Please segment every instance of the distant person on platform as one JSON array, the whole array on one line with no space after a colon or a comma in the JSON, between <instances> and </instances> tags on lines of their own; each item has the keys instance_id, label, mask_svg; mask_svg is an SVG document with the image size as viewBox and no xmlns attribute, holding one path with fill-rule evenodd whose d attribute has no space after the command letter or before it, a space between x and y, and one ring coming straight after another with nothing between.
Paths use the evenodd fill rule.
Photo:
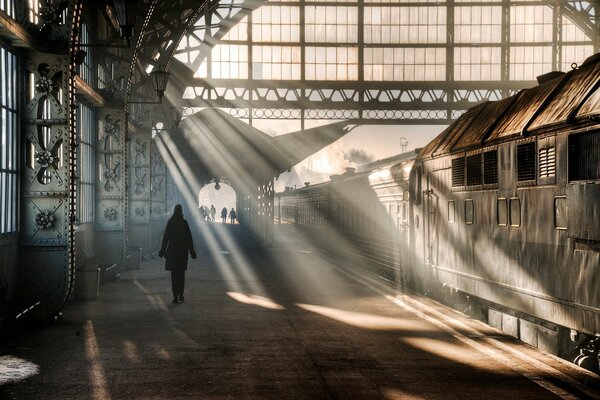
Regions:
<instances>
[{"instance_id":1,"label":"distant person on platform","mask_svg":"<svg viewBox=\"0 0 600 400\"><path fill-rule=\"evenodd\" d=\"M211 218L212 221L215 222L216 210L215 206L213 205L215 204L211 204L210 212Z\"/></svg>"},{"instance_id":2,"label":"distant person on platform","mask_svg":"<svg viewBox=\"0 0 600 400\"><path fill-rule=\"evenodd\" d=\"M209 222L211 221L210 210L211 209L207 206L204 207L205 213L206 221Z\"/></svg>"},{"instance_id":3,"label":"distant person on platform","mask_svg":"<svg viewBox=\"0 0 600 400\"><path fill-rule=\"evenodd\" d=\"M194 247L193 240L189 226L187 222L183 217L182 205L177 204L174 209L173 215L168 222L163 236L162 245L158 255L166 258L165 266L165 270L171 271L173 299L172 304L184 303L185 270L187 270L188 254L188 250L193 260L197 257Z\"/></svg>"},{"instance_id":4,"label":"distant person on platform","mask_svg":"<svg viewBox=\"0 0 600 400\"><path fill-rule=\"evenodd\" d=\"M229 211L230 223L233 224L234 224L237 217L237 216L236 212L234 208L231 208L230 213Z\"/></svg>"},{"instance_id":5,"label":"distant person on platform","mask_svg":"<svg viewBox=\"0 0 600 400\"><path fill-rule=\"evenodd\" d=\"M205 221L206 217L206 211L204 207L204 206L201 205L200 208L199 206L201 219L203 221Z\"/></svg>"},{"instance_id":6,"label":"distant person on platform","mask_svg":"<svg viewBox=\"0 0 600 400\"><path fill-rule=\"evenodd\" d=\"M225 224L226 224L227 216L228 214L226 206L225 208L224 206L221 212L222 223Z\"/></svg>"}]
</instances>

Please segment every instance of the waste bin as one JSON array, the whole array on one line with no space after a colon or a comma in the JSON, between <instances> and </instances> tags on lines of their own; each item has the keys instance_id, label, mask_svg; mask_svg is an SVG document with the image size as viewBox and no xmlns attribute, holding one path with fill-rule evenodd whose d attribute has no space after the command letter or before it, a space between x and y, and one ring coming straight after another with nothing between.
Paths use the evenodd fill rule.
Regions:
<instances>
[{"instance_id":1,"label":"waste bin","mask_svg":"<svg viewBox=\"0 0 600 400\"><path fill-rule=\"evenodd\" d=\"M75 298L82 300L96 300L99 292L100 274L100 268L96 265L82 265L77 268L75 286Z\"/></svg>"},{"instance_id":2,"label":"waste bin","mask_svg":"<svg viewBox=\"0 0 600 400\"><path fill-rule=\"evenodd\" d=\"M129 246L129 256L126 260L126 269L131 270L138 270L141 268L142 248L138 246Z\"/></svg>"}]
</instances>

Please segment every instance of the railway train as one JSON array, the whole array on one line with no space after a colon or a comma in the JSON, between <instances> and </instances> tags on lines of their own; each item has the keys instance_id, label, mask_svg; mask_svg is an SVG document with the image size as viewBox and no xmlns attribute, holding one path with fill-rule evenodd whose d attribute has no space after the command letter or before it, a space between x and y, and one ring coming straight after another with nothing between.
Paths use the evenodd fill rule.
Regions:
<instances>
[{"instance_id":1,"label":"railway train","mask_svg":"<svg viewBox=\"0 0 600 400\"><path fill-rule=\"evenodd\" d=\"M290 224L310 232L309 237L328 249L352 257L358 255L382 278L450 304L528 343L576 362L598 372L598 349L600 345L600 52L567 73L553 72L538 77L538 85L499 101L482 103L467 111L423 148L369 165L362 171L349 170L328 182L275 194L275 223Z\"/></svg>"}]
</instances>

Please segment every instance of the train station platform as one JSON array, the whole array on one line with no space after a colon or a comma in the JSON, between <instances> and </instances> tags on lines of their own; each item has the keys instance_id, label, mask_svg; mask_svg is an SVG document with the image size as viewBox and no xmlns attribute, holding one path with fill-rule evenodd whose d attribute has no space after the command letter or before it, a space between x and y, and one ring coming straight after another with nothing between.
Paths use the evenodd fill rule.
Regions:
<instances>
[{"instance_id":1,"label":"train station platform","mask_svg":"<svg viewBox=\"0 0 600 400\"><path fill-rule=\"evenodd\" d=\"M214 235L189 265L186 281L185 304L171 304L170 278L161 259L146 260L139 271L124 271L118 281L105 285L97 302L72 302L65 308L62 322L52 327L26 332L3 352L38 366L35 375L0 386L0 398L7 399L492 399L553 399L600 398L600 379L595 375L524 344L500 332L426 298L393 290L382 282L321 254L292 229L277 228L275 245L264 250L237 244L249 240L239 226L220 226L209 229ZM18 375L18 365L3 365L0 374Z\"/></svg>"}]
</instances>

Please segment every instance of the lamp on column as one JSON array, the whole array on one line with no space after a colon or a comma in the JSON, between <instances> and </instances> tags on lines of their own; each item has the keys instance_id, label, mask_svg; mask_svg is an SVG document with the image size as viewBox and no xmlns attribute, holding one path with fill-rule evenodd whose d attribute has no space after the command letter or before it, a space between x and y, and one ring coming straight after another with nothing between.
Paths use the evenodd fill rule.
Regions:
<instances>
[{"instance_id":1,"label":"lamp on column","mask_svg":"<svg viewBox=\"0 0 600 400\"><path fill-rule=\"evenodd\" d=\"M161 104L163 96L167 86L170 73L165 71L158 68L149 73L149 77L153 88L159 101L128 101L128 103L133 104Z\"/></svg>"},{"instance_id":2,"label":"lamp on column","mask_svg":"<svg viewBox=\"0 0 600 400\"><path fill-rule=\"evenodd\" d=\"M118 22L120 27L120 33L122 37L127 39L128 46L132 37L138 10L139 4L139 0L113 0L113 3L116 16Z\"/></svg>"},{"instance_id":3,"label":"lamp on column","mask_svg":"<svg viewBox=\"0 0 600 400\"><path fill-rule=\"evenodd\" d=\"M160 69L156 69L149 73L152 85L160 102L161 102L165 91L167 86L170 73Z\"/></svg>"}]
</instances>

